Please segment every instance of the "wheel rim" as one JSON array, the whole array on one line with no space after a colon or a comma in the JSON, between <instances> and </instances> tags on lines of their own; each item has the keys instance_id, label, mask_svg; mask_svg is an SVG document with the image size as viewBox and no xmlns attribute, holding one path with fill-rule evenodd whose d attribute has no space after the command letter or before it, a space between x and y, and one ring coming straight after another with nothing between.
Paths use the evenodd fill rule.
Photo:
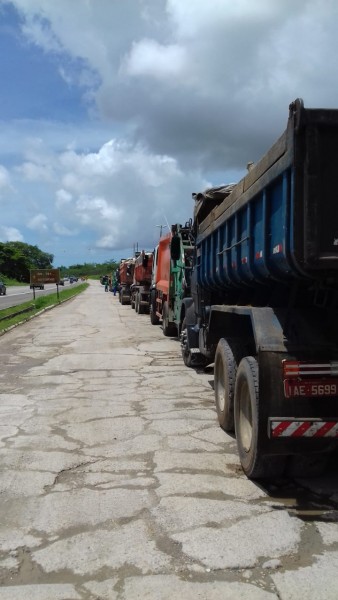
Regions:
<instances>
[{"instance_id":1,"label":"wheel rim","mask_svg":"<svg viewBox=\"0 0 338 600\"><path fill-rule=\"evenodd\" d=\"M180 338L181 340L181 346L183 358L187 357L188 356L187 339L186 329L185 325L182 329Z\"/></svg>"},{"instance_id":2,"label":"wheel rim","mask_svg":"<svg viewBox=\"0 0 338 600\"><path fill-rule=\"evenodd\" d=\"M252 423L252 410L249 390L247 382L243 382L240 392L239 420L240 435L241 443L245 452L249 452L251 446L252 440L252 434L253 430Z\"/></svg>"},{"instance_id":3,"label":"wheel rim","mask_svg":"<svg viewBox=\"0 0 338 600\"><path fill-rule=\"evenodd\" d=\"M221 412L223 412L225 407L225 393L224 374L221 360L218 359L216 363L216 378L217 382L216 387L216 398L218 407Z\"/></svg>"}]
</instances>

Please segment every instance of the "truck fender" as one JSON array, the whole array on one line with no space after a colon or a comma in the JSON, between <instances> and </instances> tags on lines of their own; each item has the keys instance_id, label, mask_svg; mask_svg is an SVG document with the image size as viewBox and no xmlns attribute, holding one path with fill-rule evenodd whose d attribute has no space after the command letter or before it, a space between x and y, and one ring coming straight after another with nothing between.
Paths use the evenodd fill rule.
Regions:
<instances>
[{"instance_id":1,"label":"truck fender","mask_svg":"<svg viewBox=\"0 0 338 600\"><path fill-rule=\"evenodd\" d=\"M256 354L261 350L266 351L283 352L287 352L286 341L284 336L283 327L286 317L287 309L274 309L270 307L248 307L236 306L216 305L211 307L208 331L208 345L217 344L221 337L237 339L245 339L250 342L252 352Z\"/></svg>"},{"instance_id":2,"label":"truck fender","mask_svg":"<svg viewBox=\"0 0 338 600\"><path fill-rule=\"evenodd\" d=\"M183 323L184 318L186 321L186 325L194 325L196 324L196 320L194 307L194 303L192 298L188 297L188 298L183 299L181 309L181 322Z\"/></svg>"}]
</instances>

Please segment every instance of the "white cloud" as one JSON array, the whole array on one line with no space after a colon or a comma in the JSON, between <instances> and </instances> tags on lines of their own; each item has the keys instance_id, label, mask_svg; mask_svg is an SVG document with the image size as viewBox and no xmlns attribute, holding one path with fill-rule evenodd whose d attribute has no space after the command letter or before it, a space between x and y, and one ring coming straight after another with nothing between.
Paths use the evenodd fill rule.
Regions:
<instances>
[{"instance_id":1,"label":"white cloud","mask_svg":"<svg viewBox=\"0 0 338 600\"><path fill-rule=\"evenodd\" d=\"M30 181L52 181L54 175L52 166L50 165L39 164L31 162L26 162L16 169L21 172L24 178Z\"/></svg>"},{"instance_id":2,"label":"white cloud","mask_svg":"<svg viewBox=\"0 0 338 600\"><path fill-rule=\"evenodd\" d=\"M64 236L72 236L77 233L76 232L75 230L72 230L68 228L62 224L55 222L53 225L53 230L57 235Z\"/></svg>"},{"instance_id":3,"label":"white cloud","mask_svg":"<svg viewBox=\"0 0 338 600\"><path fill-rule=\"evenodd\" d=\"M160 80L167 80L182 73L186 64L186 54L185 49L177 45L171 45L165 46L154 40L148 39L144 39L137 43L134 43L129 54L125 59L120 70L121 74L125 73L132 76L151 76Z\"/></svg>"},{"instance_id":4,"label":"white cloud","mask_svg":"<svg viewBox=\"0 0 338 600\"><path fill-rule=\"evenodd\" d=\"M56 208L63 213L63 226L71 230L84 228L97 238L90 245L115 250L126 245L126 238L131 246L138 242L151 248L158 236L157 223L164 223L166 219L181 222L189 219L192 210L191 191L196 188L205 187L207 182L201 178L198 172L184 173L172 157L152 154L146 148L111 139L96 152L82 153L67 151L60 155L58 165L63 187L56 192Z\"/></svg>"},{"instance_id":5,"label":"white cloud","mask_svg":"<svg viewBox=\"0 0 338 600\"><path fill-rule=\"evenodd\" d=\"M205 38L211 32L215 32L220 28L229 30L229 32L244 25L249 22L253 26L260 22L270 22L278 19L283 21L288 12L290 14L297 9L293 0L279 0L272 2L269 0L237 0L235 2L231 0L209 0L206 2L203 0L195 0L191 2L183 0L167 0L167 11L174 24L175 29L178 37L186 39L197 39L204 34ZM303 10L304 6L307 2L300 0L298 3L299 9Z\"/></svg>"},{"instance_id":6,"label":"white cloud","mask_svg":"<svg viewBox=\"0 0 338 600\"><path fill-rule=\"evenodd\" d=\"M99 197L90 197L80 196L76 203L76 213L82 222L87 223L94 219L97 227L98 218L100 222L109 220L109 222L120 217L122 211L110 204L105 198Z\"/></svg>"},{"instance_id":7,"label":"white cloud","mask_svg":"<svg viewBox=\"0 0 338 600\"><path fill-rule=\"evenodd\" d=\"M26 23L22 25L22 31L35 45L43 47L46 51L50 51L55 52L61 50L60 44L56 36L49 25L45 20L42 20L33 15L26 14Z\"/></svg>"},{"instance_id":8,"label":"white cloud","mask_svg":"<svg viewBox=\"0 0 338 600\"><path fill-rule=\"evenodd\" d=\"M116 247L116 243L117 243L119 238L117 234L112 232L106 235L105 235L98 239L96 246L98 248L106 249L110 249Z\"/></svg>"},{"instance_id":9,"label":"white cloud","mask_svg":"<svg viewBox=\"0 0 338 600\"><path fill-rule=\"evenodd\" d=\"M72 202L73 197L72 194L67 191L63 189L60 189L56 191L56 200L55 205L57 209L63 209Z\"/></svg>"},{"instance_id":10,"label":"white cloud","mask_svg":"<svg viewBox=\"0 0 338 600\"><path fill-rule=\"evenodd\" d=\"M10 175L8 169L7 170L4 166L0 165L0 191L11 187L10 184Z\"/></svg>"},{"instance_id":11,"label":"white cloud","mask_svg":"<svg viewBox=\"0 0 338 600\"><path fill-rule=\"evenodd\" d=\"M28 221L27 226L28 228L39 232L48 231L48 227L47 225L48 219L46 215L42 214L37 214Z\"/></svg>"},{"instance_id":12,"label":"white cloud","mask_svg":"<svg viewBox=\"0 0 338 600\"><path fill-rule=\"evenodd\" d=\"M8 227L0 225L0 241L2 242L15 241L19 241L23 242L24 238L20 231L17 228L13 227Z\"/></svg>"}]
</instances>

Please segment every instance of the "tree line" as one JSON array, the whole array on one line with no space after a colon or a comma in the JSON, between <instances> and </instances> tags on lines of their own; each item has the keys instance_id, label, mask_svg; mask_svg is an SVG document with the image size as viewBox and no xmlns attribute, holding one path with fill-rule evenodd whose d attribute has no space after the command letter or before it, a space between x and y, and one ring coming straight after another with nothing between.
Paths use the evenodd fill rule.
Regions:
<instances>
[{"instance_id":1,"label":"tree line","mask_svg":"<svg viewBox=\"0 0 338 600\"><path fill-rule=\"evenodd\" d=\"M0 242L0 275L4 278L16 279L17 281L26 282L30 282L30 269L50 269L52 266L54 255L41 251L37 246L33 246L19 241L11 241L9 242Z\"/></svg>"},{"instance_id":2,"label":"tree line","mask_svg":"<svg viewBox=\"0 0 338 600\"><path fill-rule=\"evenodd\" d=\"M26 283L30 283L30 270L35 269L49 269L53 268L54 255L42 251L36 246L17 241L0 242L0 279L11 279ZM112 260L99 264L86 263L82 264L75 264L68 267L60 266L60 272L61 276L69 275L86 276L98 276L112 273L118 266L118 262L113 259Z\"/></svg>"}]
</instances>

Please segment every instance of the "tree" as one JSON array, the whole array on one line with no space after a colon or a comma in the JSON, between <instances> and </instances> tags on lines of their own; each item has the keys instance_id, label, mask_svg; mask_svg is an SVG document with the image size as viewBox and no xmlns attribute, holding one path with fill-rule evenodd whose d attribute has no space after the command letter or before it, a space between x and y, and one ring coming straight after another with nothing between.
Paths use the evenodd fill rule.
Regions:
<instances>
[{"instance_id":1,"label":"tree","mask_svg":"<svg viewBox=\"0 0 338 600\"><path fill-rule=\"evenodd\" d=\"M48 269L52 267L54 256L42 251L36 246L34 246L17 241L12 241L10 242L0 243L0 272L4 276L22 281L29 282L30 280L30 269Z\"/></svg>"}]
</instances>

